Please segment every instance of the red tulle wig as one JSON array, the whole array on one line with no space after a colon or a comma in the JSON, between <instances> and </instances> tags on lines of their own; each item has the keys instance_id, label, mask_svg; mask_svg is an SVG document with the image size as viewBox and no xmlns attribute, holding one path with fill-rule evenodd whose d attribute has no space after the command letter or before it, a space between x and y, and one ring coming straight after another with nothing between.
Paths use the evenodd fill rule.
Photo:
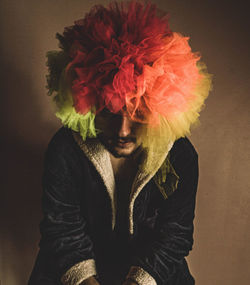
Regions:
<instances>
[{"instance_id":1,"label":"red tulle wig","mask_svg":"<svg viewBox=\"0 0 250 285\"><path fill-rule=\"evenodd\" d=\"M147 122L150 117L152 122L157 122L157 115L168 117L179 111L184 111L193 96L193 92L201 76L195 62L200 58L196 54L192 53L185 37L171 32L166 14L159 16L155 5L151 4L146 5L131 0L127 5L114 2L106 8L102 6L94 6L84 19L79 20L71 27L67 27L62 35L58 35L61 47L69 56L69 62L66 68L66 76L71 82L72 95L75 109L79 114L87 114L95 105L97 113L105 107L115 114L125 107L134 121Z\"/></svg>"},{"instance_id":2,"label":"red tulle wig","mask_svg":"<svg viewBox=\"0 0 250 285\"><path fill-rule=\"evenodd\" d=\"M188 38L170 30L167 13L159 12L154 4L134 1L125 3L113 2L106 7L100 5L94 6L84 18L75 22L73 26L65 28L63 34L56 34L62 50L48 53L48 64L49 68L48 83L49 93L57 92L55 99L59 108L57 115L65 125L80 133L83 138L96 136L94 121L95 115L105 107L114 114L126 109L132 120L146 124L148 127L144 136L144 145L147 149L150 144L158 148L160 139L163 144L189 134L190 126L197 121L201 109L210 89L210 76L206 71L205 65L198 62L200 58L199 54L192 52L188 42ZM153 137L158 142L152 143Z\"/></svg>"}]
</instances>

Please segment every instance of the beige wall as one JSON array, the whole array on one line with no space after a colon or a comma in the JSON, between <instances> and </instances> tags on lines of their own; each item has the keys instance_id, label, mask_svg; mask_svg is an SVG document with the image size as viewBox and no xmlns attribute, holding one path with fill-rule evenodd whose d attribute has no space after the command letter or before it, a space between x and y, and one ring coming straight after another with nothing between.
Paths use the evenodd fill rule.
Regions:
<instances>
[{"instance_id":1,"label":"beige wall","mask_svg":"<svg viewBox=\"0 0 250 285\"><path fill-rule=\"evenodd\" d=\"M201 126L193 132L191 139L199 152L200 162L200 176L195 225L195 244L189 259L191 269L197 280L197 285L250 285L250 213L250 186L248 174L249 170L249 114L250 64L248 51L249 47L249 21L246 7L241 5L244 1L235 1L234 5L231 1L196 0L154 1L171 14L171 25L173 29L191 37L191 43L194 49L201 52L210 72L214 74L214 89L201 116ZM49 0L38 1L26 0L19 1L9 0L2 0L0 13L2 86L1 99L1 121L2 133L1 160L2 170L1 217L1 263L0 280L2 285L15 285L26 284L38 248L39 234L38 224L41 217L40 199L41 195L40 181L41 177L43 155L48 141L59 125L53 114L50 99L46 96L45 81L46 68L45 63L45 51L58 48L54 35L57 31L62 32L64 26L71 25L74 19L78 19L95 3L107 3L107 1Z\"/></svg>"}]
</instances>

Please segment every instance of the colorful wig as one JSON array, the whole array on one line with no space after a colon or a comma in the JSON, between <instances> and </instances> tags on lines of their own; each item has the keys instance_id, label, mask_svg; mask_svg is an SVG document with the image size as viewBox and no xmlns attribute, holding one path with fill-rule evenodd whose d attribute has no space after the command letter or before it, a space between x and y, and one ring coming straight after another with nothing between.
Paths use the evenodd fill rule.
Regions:
<instances>
[{"instance_id":1,"label":"colorful wig","mask_svg":"<svg viewBox=\"0 0 250 285\"><path fill-rule=\"evenodd\" d=\"M62 120L63 124L74 130L79 132L84 140L88 137L93 137L97 135L94 123L95 115L105 107L115 114L125 108L132 120L147 124L144 132L143 146L153 152L154 147L159 148L159 143L163 147L168 143L188 134L190 130L190 126L196 122L199 116L199 112L210 89L210 77L206 72L205 64L198 63L200 55L192 52L188 42L188 38L170 30L167 15L159 12L153 4L145 4L131 0L128 4L113 2L108 7L94 6L84 18L75 22L73 26L65 28L63 35L57 34L61 51L48 52L48 65L49 69L48 82L49 94L56 93L55 98L58 107L57 116Z\"/></svg>"}]
</instances>

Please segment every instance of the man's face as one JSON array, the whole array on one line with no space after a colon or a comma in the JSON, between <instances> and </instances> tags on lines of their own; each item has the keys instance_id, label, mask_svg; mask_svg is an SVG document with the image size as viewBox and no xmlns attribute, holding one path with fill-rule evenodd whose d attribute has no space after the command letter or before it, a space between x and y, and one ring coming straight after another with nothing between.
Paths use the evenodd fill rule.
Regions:
<instances>
[{"instance_id":1,"label":"man's face","mask_svg":"<svg viewBox=\"0 0 250 285\"><path fill-rule=\"evenodd\" d=\"M142 124L132 121L125 110L117 114L112 113L105 108L103 111L96 115L95 122L96 128L101 131L98 137L110 153L117 157L128 157L132 154L138 149L141 144L141 137L140 133L142 126Z\"/></svg>"}]
</instances>

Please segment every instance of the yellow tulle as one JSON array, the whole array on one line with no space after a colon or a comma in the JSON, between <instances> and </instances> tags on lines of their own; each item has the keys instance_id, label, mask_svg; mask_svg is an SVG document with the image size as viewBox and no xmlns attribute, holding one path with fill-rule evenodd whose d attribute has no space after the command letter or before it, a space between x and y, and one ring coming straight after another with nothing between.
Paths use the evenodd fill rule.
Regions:
<instances>
[{"instance_id":1,"label":"yellow tulle","mask_svg":"<svg viewBox=\"0 0 250 285\"><path fill-rule=\"evenodd\" d=\"M158 115L160 123L156 126L148 127L143 128L142 135L142 147L146 150L147 154L147 158L144 162L143 167L145 171L152 172L152 166L159 153L165 153L167 146L175 141L180 138L186 136L190 134L190 127L195 126L199 123L199 113L204 106L204 102L208 95L211 88L211 75L207 73L207 70L205 64L201 63L198 66L200 74L202 75L202 78L194 91L194 99L190 102L185 111L173 114L169 117L165 117Z\"/></svg>"}]
</instances>

